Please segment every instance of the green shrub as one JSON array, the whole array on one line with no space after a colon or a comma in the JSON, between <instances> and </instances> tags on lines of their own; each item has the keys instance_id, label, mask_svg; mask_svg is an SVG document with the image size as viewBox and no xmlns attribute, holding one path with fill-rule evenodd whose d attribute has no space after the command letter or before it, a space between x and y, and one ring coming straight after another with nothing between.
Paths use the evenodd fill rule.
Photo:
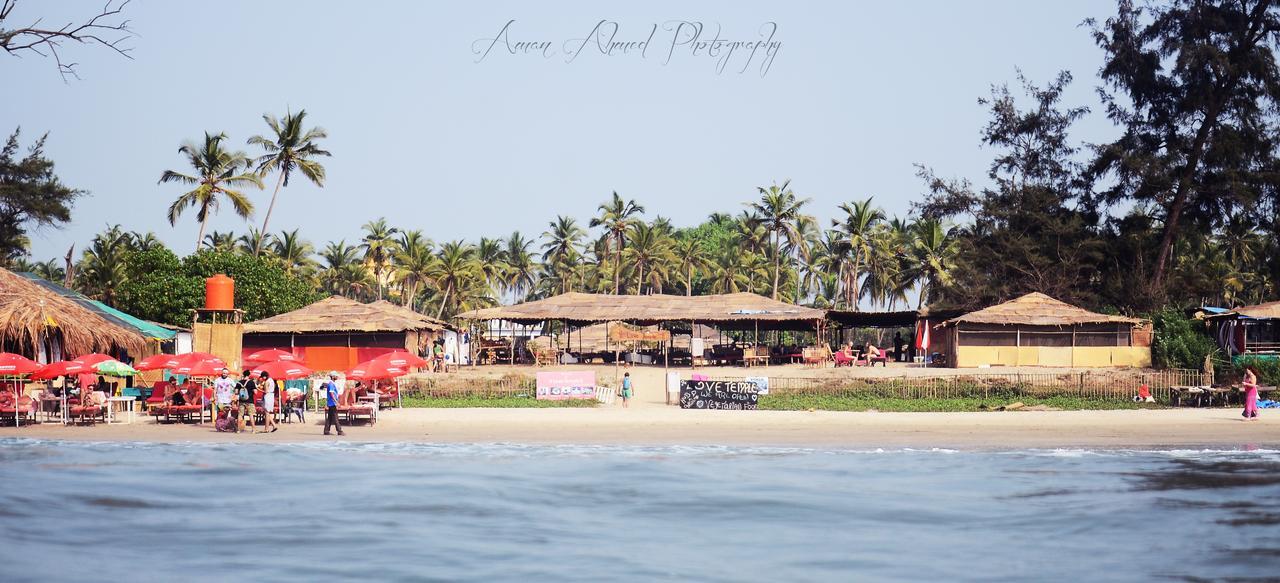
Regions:
<instances>
[{"instance_id":1,"label":"green shrub","mask_svg":"<svg viewBox=\"0 0 1280 583\"><path fill-rule=\"evenodd\" d=\"M1246 366L1253 365L1257 371L1258 381L1260 385L1280 385L1280 360L1273 358L1260 358L1252 356L1242 356L1233 362L1232 371L1235 379L1243 378Z\"/></svg>"},{"instance_id":2,"label":"green shrub","mask_svg":"<svg viewBox=\"0 0 1280 583\"><path fill-rule=\"evenodd\" d=\"M1205 356L1217 353L1216 345L1205 329L1203 323L1187 317L1180 308L1167 307L1151 316L1154 326L1154 337L1152 347L1153 364L1158 368L1203 369Z\"/></svg>"}]
</instances>

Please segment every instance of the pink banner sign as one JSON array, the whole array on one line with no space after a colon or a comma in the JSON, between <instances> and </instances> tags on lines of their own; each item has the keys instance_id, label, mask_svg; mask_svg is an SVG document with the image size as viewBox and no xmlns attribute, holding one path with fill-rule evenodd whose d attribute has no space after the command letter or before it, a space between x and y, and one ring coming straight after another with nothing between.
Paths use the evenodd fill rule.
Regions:
<instances>
[{"instance_id":1,"label":"pink banner sign","mask_svg":"<svg viewBox=\"0 0 1280 583\"><path fill-rule=\"evenodd\" d=\"M536 373L536 399L548 400L585 399L595 398L595 389L596 381L594 372L588 371L550 371Z\"/></svg>"}]
</instances>

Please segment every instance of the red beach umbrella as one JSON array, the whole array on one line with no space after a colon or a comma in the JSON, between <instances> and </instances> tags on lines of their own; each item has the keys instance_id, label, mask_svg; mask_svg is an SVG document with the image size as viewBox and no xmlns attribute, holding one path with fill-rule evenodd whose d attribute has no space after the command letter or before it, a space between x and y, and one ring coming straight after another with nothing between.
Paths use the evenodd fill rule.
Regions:
<instances>
[{"instance_id":1,"label":"red beach umbrella","mask_svg":"<svg viewBox=\"0 0 1280 583\"><path fill-rule=\"evenodd\" d=\"M113 357L99 353L92 353L75 358L74 361L82 363L88 367L92 368L93 366L105 361L117 360Z\"/></svg>"},{"instance_id":2,"label":"red beach umbrella","mask_svg":"<svg viewBox=\"0 0 1280 583\"><path fill-rule=\"evenodd\" d=\"M276 361L260 365L251 371L255 373L266 371L272 379L283 380L294 380L304 378L312 375L314 371L299 363L295 362Z\"/></svg>"},{"instance_id":3,"label":"red beach umbrella","mask_svg":"<svg viewBox=\"0 0 1280 583\"><path fill-rule=\"evenodd\" d=\"M225 362L217 358L210 360L201 360L193 362L185 362L172 369L173 374L194 377L206 377L219 375L222 369L227 367Z\"/></svg>"},{"instance_id":4,"label":"red beach umbrella","mask_svg":"<svg viewBox=\"0 0 1280 583\"><path fill-rule=\"evenodd\" d=\"M428 366L428 361L405 351L394 351L377 357L368 362L384 363L391 366L407 369Z\"/></svg>"},{"instance_id":5,"label":"red beach umbrella","mask_svg":"<svg viewBox=\"0 0 1280 583\"><path fill-rule=\"evenodd\" d=\"M348 379L364 381L386 379L402 376L408 373L407 368L394 366L383 362L379 362L375 359L364 363L358 364L347 372L346 376Z\"/></svg>"},{"instance_id":6,"label":"red beach umbrella","mask_svg":"<svg viewBox=\"0 0 1280 583\"><path fill-rule=\"evenodd\" d=\"M254 352L247 356L244 360L260 363L264 363L281 361L286 362L301 362L302 359L290 352L279 349L268 349Z\"/></svg>"},{"instance_id":7,"label":"red beach umbrella","mask_svg":"<svg viewBox=\"0 0 1280 583\"><path fill-rule=\"evenodd\" d=\"M42 369L43 365L17 354L11 353L0 353L0 376L18 376L30 374L38 371Z\"/></svg>"},{"instance_id":8,"label":"red beach umbrella","mask_svg":"<svg viewBox=\"0 0 1280 583\"><path fill-rule=\"evenodd\" d=\"M69 361L59 361L45 366L31 376L34 379L53 379L62 376L79 374L93 371L92 367L78 361L71 360Z\"/></svg>"},{"instance_id":9,"label":"red beach umbrella","mask_svg":"<svg viewBox=\"0 0 1280 583\"><path fill-rule=\"evenodd\" d=\"M159 370L175 368L181 364L178 355L158 354L143 359L133 366L136 369L142 371Z\"/></svg>"}]
</instances>

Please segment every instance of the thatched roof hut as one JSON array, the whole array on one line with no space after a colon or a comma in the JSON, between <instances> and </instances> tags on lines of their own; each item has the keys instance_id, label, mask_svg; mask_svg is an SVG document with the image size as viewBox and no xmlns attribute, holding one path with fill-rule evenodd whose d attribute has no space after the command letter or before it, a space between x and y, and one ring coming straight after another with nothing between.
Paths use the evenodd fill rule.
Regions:
<instances>
[{"instance_id":1,"label":"thatched roof hut","mask_svg":"<svg viewBox=\"0 0 1280 583\"><path fill-rule=\"evenodd\" d=\"M45 349L60 350L64 357L72 357L95 352L114 354L124 351L139 355L146 344L146 339L136 331L119 325L70 299L53 292L13 272L0 268L0 349L35 357L41 352L39 344L46 341Z\"/></svg>"},{"instance_id":2,"label":"thatched roof hut","mask_svg":"<svg viewBox=\"0 0 1280 583\"><path fill-rule=\"evenodd\" d=\"M619 341L616 337L610 338L610 326L623 326L621 322L611 322L590 325L578 328L571 328L557 338L559 347L570 352L603 352L615 349L619 346L630 346L637 343ZM707 345L715 344L720 339L720 331L710 326L698 324L694 328L694 333L703 338ZM671 336L671 348L688 350L690 343L691 334L676 333ZM655 326L626 326L634 330L649 332L654 332L659 329Z\"/></svg>"},{"instance_id":3,"label":"thatched roof hut","mask_svg":"<svg viewBox=\"0 0 1280 583\"><path fill-rule=\"evenodd\" d=\"M1041 293L1030 293L1010 301L947 320L936 327L940 330L929 350L944 353L954 366L1050 366L1073 367L1122 366L1150 366L1151 330L1146 320L1096 313L1066 303Z\"/></svg>"},{"instance_id":4,"label":"thatched roof hut","mask_svg":"<svg viewBox=\"0 0 1280 583\"><path fill-rule=\"evenodd\" d=\"M398 332L422 330L438 331L449 327L446 323L386 301L379 301L367 304L338 296L334 296L293 311L243 325L245 334L262 333L364 332Z\"/></svg>"},{"instance_id":5,"label":"thatched roof hut","mask_svg":"<svg viewBox=\"0 0 1280 583\"><path fill-rule=\"evenodd\" d=\"M1104 324L1113 323L1138 324L1142 320L1114 315L1095 313L1066 303L1039 292L1032 292L1007 302L963 315L946 321L943 325L962 323L1008 325L1049 326L1068 326L1086 324Z\"/></svg>"},{"instance_id":6,"label":"thatched roof hut","mask_svg":"<svg viewBox=\"0 0 1280 583\"><path fill-rule=\"evenodd\" d=\"M287 313L245 324L243 340L244 356L261 349L273 348L291 351L314 369L345 369L390 350L406 350L416 353L423 351L441 332L449 327L446 323L386 301L379 301L367 304L335 296Z\"/></svg>"},{"instance_id":7,"label":"thatched roof hut","mask_svg":"<svg viewBox=\"0 0 1280 583\"><path fill-rule=\"evenodd\" d=\"M756 322L762 327L785 327L789 324L798 328L812 327L824 318L825 311L785 303L749 293L695 296L663 295L616 295L572 292L548 298L514 305L468 311L457 317L467 320L503 320L524 324L548 321L562 321L577 325L613 321L622 321L640 324L653 324L666 321L693 321L750 328Z\"/></svg>"}]
</instances>

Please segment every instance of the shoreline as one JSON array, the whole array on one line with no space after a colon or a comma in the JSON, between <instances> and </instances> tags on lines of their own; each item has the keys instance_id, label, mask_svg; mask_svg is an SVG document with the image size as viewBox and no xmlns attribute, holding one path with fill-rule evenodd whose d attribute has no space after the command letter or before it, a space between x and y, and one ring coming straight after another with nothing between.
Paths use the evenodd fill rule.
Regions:
<instances>
[{"instance_id":1,"label":"shoreline","mask_svg":"<svg viewBox=\"0 0 1280 583\"><path fill-rule=\"evenodd\" d=\"M681 445L797 447L865 449L883 448L1010 449L1106 448L1112 449L1200 447L1280 449L1280 410L1250 422L1242 421L1237 409L1212 409L923 413L796 411L689 411L672 407L614 408L594 409L404 409L384 411L376 426L350 426L345 437L323 436L322 416L308 412L308 423L279 424L280 430L273 434L231 434L215 432L211 425L160 425L147 418L131 424L64 427L56 424L0 428L0 437L88 441L171 443L296 443L342 440L353 443L405 443L670 446Z\"/></svg>"}]
</instances>

